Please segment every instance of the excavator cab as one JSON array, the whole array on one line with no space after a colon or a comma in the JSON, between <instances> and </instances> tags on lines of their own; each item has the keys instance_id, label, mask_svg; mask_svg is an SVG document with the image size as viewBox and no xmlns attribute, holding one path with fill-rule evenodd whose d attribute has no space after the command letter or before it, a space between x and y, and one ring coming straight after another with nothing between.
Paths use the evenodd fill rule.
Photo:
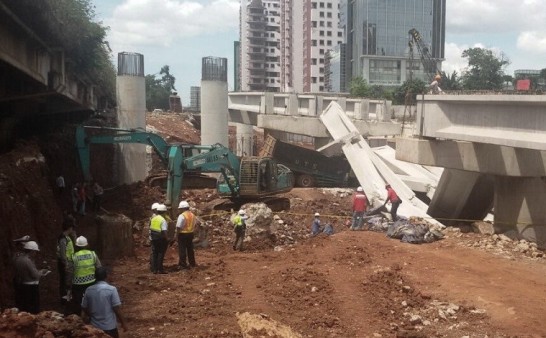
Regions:
<instances>
[{"instance_id":1,"label":"excavator cab","mask_svg":"<svg viewBox=\"0 0 546 338\"><path fill-rule=\"evenodd\" d=\"M294 185L294 177L292 172L285 166L277 163L274 159L267 157L243 157L240 162L239 183L239 197L244 198L248 198L266 196L290 191ZM218 182L218 192L224 196L232 195L232 191L224 178ZM226 177L234 182L236 179L234 174L227 173Z\"/></svg>"}]
</instances>

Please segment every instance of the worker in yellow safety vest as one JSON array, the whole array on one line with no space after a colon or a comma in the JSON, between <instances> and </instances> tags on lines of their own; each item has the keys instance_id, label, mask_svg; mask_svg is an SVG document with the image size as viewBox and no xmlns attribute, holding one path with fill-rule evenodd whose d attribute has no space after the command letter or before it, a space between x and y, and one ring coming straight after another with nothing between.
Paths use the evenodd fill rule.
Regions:
<instances>
[{"instance_id":1,"label":"worker in yellow safety vest","mask_svg":"<svg viewBox=\"0 0 546 338\"><path fill-rule=\"evenodd\" d=\"M234 231L236 235L235 241L233 245L233 250L237 250L242 251L243 249L243 241L245 236L246 228L246 221L248 217L244 209L240 209L236 215L232 217L232 222L234 226Z\"/></svg>"},{"instance_id":2,"label":"worker in yellow safety vest","mask_svg":"<svg viewBox=\"0 0 546 338\"><path fill-rule=\"evenodd\" d=\"M190 209L190 204L186 201L180 201L178 208L180 213L177 219L176 227L179 250L179 261L178 265L179 269L187 269L196 267L196 265L193 242L195 228L199 223L198 219Z\"/></svg>"},{"instance_id":3,"label":"worker in yellow safety vest","mask_svg":"<svg viewBox=\"0 0 546 338\"><path fill-rule=\"evenodd\" d=\"M72 283L72 292L70 296L72 305L68 312L71 314L81 314L81 302L86 289L95 283L95 270L102 266L100 261L95 252L88 249L88 240L83 236L79 236L76 240L76 251L72 257L73 274Z\"/></svg>"},{"instance_id":4,"label":"worker in yellow safety vest","mask_svg":"<svg viewBox=\"0 0 546 338\"><path fill-rule=\"evenodd\" d=\"M167 211L166 205L162 204L157 204L155 210L155 212L150 220L150 236L152 253L151 251L151 265L150 263L151 272L155 274L165 274L163 266L163 262L168 243L167 233L168 229L168 224L165 218L165 214Z\"/></svg>"}]
</instances>

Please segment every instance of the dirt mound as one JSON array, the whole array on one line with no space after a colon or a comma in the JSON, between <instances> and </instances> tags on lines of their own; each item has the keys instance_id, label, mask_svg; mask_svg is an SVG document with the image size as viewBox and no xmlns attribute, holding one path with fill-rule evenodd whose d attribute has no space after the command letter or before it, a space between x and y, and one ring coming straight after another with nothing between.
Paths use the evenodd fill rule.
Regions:
<instances>
[{"instance_id":1,"label":"dirt mound","mask_svg":"<svg viewBox=\"0 0 546 338\"><path fill-rule=\"evenodd\" d=\"M85 324L80 317L73 315L65 317L59 313L52 311L44 311L36 315L34 315L24 312L18 312L17 309L5 309L0 316L0 337L22 338L31 337L41 337L45 338L56 337L87 338L108 338L109 336L102 331Z\"/></svg>"}]
</instances>

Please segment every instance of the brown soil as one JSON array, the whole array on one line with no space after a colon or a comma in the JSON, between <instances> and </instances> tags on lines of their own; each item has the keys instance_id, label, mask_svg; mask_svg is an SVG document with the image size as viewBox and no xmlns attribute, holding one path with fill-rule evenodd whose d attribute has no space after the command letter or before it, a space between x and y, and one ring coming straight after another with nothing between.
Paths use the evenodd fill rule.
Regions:
<instances>
[{"instance_id":1,"label":"brown soil","mask_svg":"<svg viewBox=\"0 0 546 338\"><path fill-rule=\"evenodd\" d=\"M177 271L177 245L168 248L165 265L169 274L153 276L148 268L150 250L140 223L135 224L135 256L103 262L112 269L110 282L118 287L129 329L122 337L449 337L545 337L544 313L546 309L546 261L543 257L533 258L514 250L506 250L502 255L477 244L492 237L448 230L446 239L429 244L414 245L387 238L384 233L348 231L344 224L349 218L350 196L342 190L296 189L284 196L290 198L292 209L279 213L271 236L250 239L242 253L231 250L233 237L228 214L212 211L211 206L220 201L212 190L183 191L184 197L196 205L199 215L210 222L209 248L196 250L197 268L186 271ZM57 168L64 168L76 180L76 170L66 163L61 167L58 158L54 164L50 161L52 150L46 151L42 142L25 142L12 152L0 156L0 210L4 223L0 228L3 240L0 263L3 271L0 290L0 309L13 306L9 258L12 253L12 238L28 233L41 244L42 250L37 262L40 267L49 266L55 270L55 238L60 231L61 214L69 202L66 196L56 196L52 187ZM0 337L101 337L97 333L74 318L60 319L46 311L37 317L5 311L0 318ZM150 204L162 198L162 191L141 183L106 190L103 206L110 212L123 213L136 221L146 221ZM42 309L59 311L56 271L41 282ZM334 222L336 235L309 237L310 217L317 210L324 221ZM92 214L78 219L78 232L92 238L95 230ZM43 152L47 161L23 160ZM53 329L52 322L63 329Z\"/></svg>"}]
</instances>

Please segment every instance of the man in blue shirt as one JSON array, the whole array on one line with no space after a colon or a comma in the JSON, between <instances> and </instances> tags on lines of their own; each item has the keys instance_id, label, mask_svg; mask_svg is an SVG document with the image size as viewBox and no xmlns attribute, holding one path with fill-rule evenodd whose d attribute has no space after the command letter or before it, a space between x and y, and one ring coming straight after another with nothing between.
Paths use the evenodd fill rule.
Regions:
<instances>
[{"instance_id":1,"label":"man in blue shirt","mask_svg":"<svg viewBox=\"0 0 546 338\"><path fill-rule=\"evenodd\" d=\"M82 316L87 315L90 319L91 325L100 329L112 337L119 337L117 326L117 319L125 332L127 329L120 310L121 302L116 288L106 282L107 272L106 268L100 266L95 273L96 283L86 289L81 306L83 310Z\"/></svg>"}]
</instances>

